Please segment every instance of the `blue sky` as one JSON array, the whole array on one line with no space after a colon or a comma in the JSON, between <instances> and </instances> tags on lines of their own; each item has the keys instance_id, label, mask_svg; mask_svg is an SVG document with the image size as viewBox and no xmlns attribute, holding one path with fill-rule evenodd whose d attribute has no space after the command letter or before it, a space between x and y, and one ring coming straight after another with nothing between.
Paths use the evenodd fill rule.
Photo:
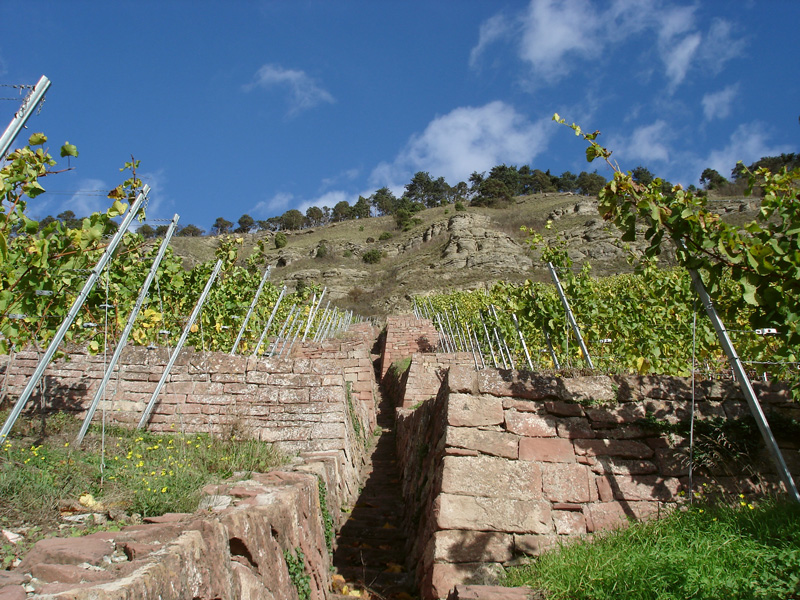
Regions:
<instances>
[{"instance_id":1,"label":"blue sky","mask_svg":"<svg viewBox=\"0 0 800 600\"><path fill-rule=\"evenodd\" d=\"M261 220L293 209L355 201L385 185L399 193L417 170L455 183L502 163L560 172L595 170L609 177L607 167L585 163L583 142L549 120L554 112L591 130L597 129L623 170L642 165L675 183L694 184L709 165L727 177L738 159L750 163L763 156L800 151L800 44L797 40L800 2L792 0L674 2L654 0L403 1L236 1L38 2L25 4L0 0L0 84L34 84L43 73L53 81L42 111L29 122L29 131L45 131L54 153L65 140L77 145L80 153L71 172L47 178L48 193L30 202L30 213L39 217L69 209L80 215L107 207L107 200L95 191L111 189L121 181L120 166L133 155L142 162L140 173L153 189L148 218L168 219L177 211L184 226L190 222L208 230L219 215L235 222L245 213ZM0 100L0 127L10 120L19 103ZM15 96L16 90L3 87L0 96Z\"/></svg>"}]
</instances>

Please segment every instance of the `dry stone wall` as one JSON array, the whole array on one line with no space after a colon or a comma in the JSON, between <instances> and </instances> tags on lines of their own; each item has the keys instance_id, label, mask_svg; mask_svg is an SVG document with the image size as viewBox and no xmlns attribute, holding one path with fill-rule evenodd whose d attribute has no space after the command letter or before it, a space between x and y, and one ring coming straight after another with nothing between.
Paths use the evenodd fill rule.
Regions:
<instances>
[{"instance_id":1,"label":"dry stone wall","mask_svg":"<svg viewBox=\"0 0 800 600\"><path fill-rule=\"evenodd\" d=\"M340 340L300 346L293 358L267 359L185 351L180 355L152 413L148 428L157 432L172 432L253 435L295 456L288 468L206 488L200 511L190 515L166 515L118 532L99 533L77 541L56 539L39 542L15 571L0 573L0 599L15 600L28 597L57 598L154 599L158 598L239 599L298 598L296 587L290 580L286 557L303 555L311 599L326 599L330 586L330 531L326 532L320 500L320 481L334 526L341 525L341 507L354 501L359 492L359 472L365 461L366 444L375 424L374 371L370 352L377 332L362 326ZM114 375L98 411L106 410L106 422L132 425L137 423L169 359L166 350L129 347L123 352L118 375ZM104 373L103 357L73 352L68 360L58 359L45 370L45 395L29 400L29 409L64 410L83 416ZM6 407L15 402L38 362L34 352L20 352L6 359L0 370Z\"/></svg>"},{"instance_id":2,"label":"dry stone wall","mask_svg":"<svg viewBox=\"0 0 800 600\"><path fill-rule=\"evenodd\" d=\"M677 427L665 434L666 425L687 422L691 406L691 382L680 378L612 377L558 377L508 371L482 370L457 365L450 367L437 395L414 410L399 407L397 428L404 497L409 508L408 526L414 532L409 553L425 598L444 598L456 584L492 582L503 564L525 555L537 554L557 541L619 526L630 518L643 519L674 508L690 493L688 475L688 440ZM779 490L778 480L766 456L758 454L745 466L696 469L693 488L754 495ZM739 419L750 413L732 382L709 381L697 385L695 414L697 419ZM782 387L761 383L755 385L766 411L797 419L799 410ZM795 439L780 439L784 455L794 473L800 474L800 447Z\"/></svg>"},{"instance_id":3,"label":"dry stone wall","mask_svg":"<svg viewBox=\"0 0 800 600\"><path fill-rule=\"evenodd\" d=\"M386 328L381 340L380 378L383 378L393 363L408 357L415 353L426 353L433 352L439 344L439 335L431 321L418 319L412 315L392 316L387 318Z\"/></svg>"}]
</instances>

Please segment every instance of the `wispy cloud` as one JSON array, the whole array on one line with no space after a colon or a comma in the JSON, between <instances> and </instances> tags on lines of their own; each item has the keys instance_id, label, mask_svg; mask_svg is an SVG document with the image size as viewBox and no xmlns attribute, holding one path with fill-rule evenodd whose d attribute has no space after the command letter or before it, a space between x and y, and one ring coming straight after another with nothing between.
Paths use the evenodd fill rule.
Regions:
<instances>
[{"instance_id":1,"label":"wispy cloud","mask_svg":"<svg viewBox=\"0 0 800 600\"><path fill-rule=\"evenodd\" d=\"M505 37L514 27L513 23L504 15L500 14L491 17L480 26L478 44L471 50L469 63L470 67L475 68L481 55L485 49L496 41Z\"/></svg>"},{"instance_id":2,"label":"wispy cloud","mask_svg":"<svg viewBox=\"0 0 800 600\"><path fill-rule=\"evenodd\" d=\"M597 45L600 41L596 37L598 32L594 24L598 19L593 5L585 0L533 0L529 5L527 13L523 18L523 31L520 47L520 57L531 65L536 74L550 81L558 80L567 74L569 64L573 58L588 57L597 50ZM579 14L582 26L578 29L576 18Z\"/></svg>"},{"instance_id":3,"label":"wispy cloud","mask_svg":"<svg viewBox=\"0 0 800 600\"><path fill-rule=\"evenodd\" d=\"M552 83L568 76L576 69L587 68L585 63L596 61L607 55L610 49L626 42L635 36L649 36L655 40L653 49L660 59L670 91L674 91L686 78L691 69L701 65L712 71L743 52L745 42L734 38L732 24L724 19L716 19L707 26L698 19L698 5L675 6L658 0L616 0L602 4L585 0L531 0L526 10L513 17L495 15L481 25L478 42L470 54L470 66L474 64L490 45L500 40L518 39L518 57L529 65L534 79Z\"/></svg>"},{"instance_id":4,"label":"wispy cloud","mask_svg":"<svg viewBox=\"0 0 800 600\"><path fill-rule=\"evenodd\" d=\"M702 99L703 112L706 120L721 119L727 118L730 115L732 104L739 92L739 84L733 84L717 92L705 94Z\"/></svg>"},{"instance_id":5,"label":"wispy cloud","mask_svg":"<svg viewBox=\"0 0 800 600\"><path fill-rule=\"evenodd\" d=\"M278 65L272 64L265 64L257 72L253 82L242 87L246 92L256 88L270 89L277 88L287 89L289 96L289 108L288 113L291 117L298 113L323 103L334 103L335 99L328 91L318 85L314 79L301 70L286 69Z\"/></svg>"},{"instance_id":6,"label":"wispy cloud","mask_svg":"<svg viewBox=\"0 0 800 600\"><path fill-rule=\"evenodd\" d=\"M728 144L723 148L711 152L708 156L697 163L696 168L698 173L708 167L714 169L727 178L738 161L750 164L765 156L773 156L792 151L791 147L787 145L770 145L767 140L769 127L763 123L757 121L740 125L731 135Z\"/></svg>"},{"instance_id":7,"label":"wispy cloud","mask_svg":"<svg viewBox=\"0 0 800 600\"><path fill-rule=\"evenodd\" d=\"M500 163L524 164L544 150L550 133L549 120L534 124L509 105L500 101L495 101L480 107L460 107L431 121L422 133L413 136L392 163L381 163L372 172L370 182L376 186L396 186L399 181L408 181L413 173L420 170L429 171L433 177L442 176L452 185L460 181L466 181L472 172L487 170Z\"/></svg>"},{"instance_id":8,"label":"wispy cloud","mask_svg":"<svg viewBox=\"0 0 800 600\"><path fill-rule=\"evenodd\" d=\"M278 192L268 200L260 201L246 213L254 217L260 217L264 218L273 216L277 214L281 214L290 208L290 205L295 198L293 194L290 193Z\"/></svg>"},{"instance_id":9,"label":"wispy cloud","mask_svg":"<svg viewBox=\"0 0 800 600\"><path fill-rule=\"evenodd\" d=\"M670 137L670 127L664 120L658 120L650 124L635 128L629 137L624 138L618 137L610 139L609 147L614 150L614 156L625 163L621 165L624 170L629 170L642 163L646 166L652 166L652 163L666 163L670 158L670 152L668 144Z\"/></svg>"}]
</instances>

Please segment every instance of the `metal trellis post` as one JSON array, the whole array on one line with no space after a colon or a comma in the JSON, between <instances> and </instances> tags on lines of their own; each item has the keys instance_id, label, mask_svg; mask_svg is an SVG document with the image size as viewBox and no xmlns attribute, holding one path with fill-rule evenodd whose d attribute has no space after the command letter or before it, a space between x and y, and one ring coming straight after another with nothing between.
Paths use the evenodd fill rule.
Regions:
<instances>
[{"instance_id":1,"label":"metal trellis post","mask_svg":"<svg viewBox=\"0 0 800 600\"><path fill-rule=\"evenodd\" d=\"M287 285L284 285L280 294L274 306L266 325L263 330L258 342L255 347L252 356L256 356L259 349L277 312L279 306L284 296L287 289Z\"/></svg>"},{"instance_id":2,"label":"metal trellis post","mask_svg":"<svg viewBox=\"0 0 800 600\"><path fill-rule=\"evenodd\" d=\"M149 186L144 185L104 252L99 261L92 270L88 279L61 325L55 334L48 347L0 432L0 440L7 436L57 350L67 331L72 324L82 306L104 269L111 259L124 234L139 211L150 190Z\"/></svg>"},{"instance_id":3,"label":"metal trellis post","mask_svg":"<svg viewBox=\"0 0 800 600\"><path fill-rule=\"evenodd\" d=\"M271 267L268 265L258 287L245 318L239 331L234 344L230 352L230 355L235 355L236 351L246 329L248 322L251 317L262 291L265 284L270 275Z\"/></svg>"},{"instance_id":4,"label":"metal trellis post","mask_svg":"<svg viewBox=\"0 0 800 600\"><path fill-rule=\"evenodd\" d=\"M0 158L4 157L8 151L11 145L49 88L51 84L50 80L46 76L42 75L29 96L24 99L19 111L17 112L0 138Z\"/></svg>"},{"instance_id":5,"label":"metal trellis post","mask_svg":"<svg viewBox=\"0 0 800 600\"><path fill-rule=\"evenodd\" d=\"M220 271L223 264L222 259L218 259L213 271L186 324L179 340L169 359L164 371L138 424L137 428L141 429L146 426L158 396L170 373L171 369L183 347L194 323L201 311L204 303Z\"/></svg>"},{"instance_id":6,"label":"metal trellis post","mask_svg":"<svg viewBox=\"0 0 800 600\"><path fill-rule=\"evenodd\" d=\"M85 417L84 421L76 439L76 444L81 445L100 400L112 375L115 366L126 344L127 340L142 306L148 294L150 286L157 273L158 268L165 254L178 223L179 215L175 214L170 224L135 304L110 361Z\"/></svg>"},{"instance_id":7,"label":"metal trellis post","mask_svg":"<svg viewBox=\"0 0 800 600\"><path fill-rule=\"evenodd\" d=\"M724 324L717 313L713 304L697 271L690 269L689 271L695 288L715 329L721 344L727 356L754 418L756 422L779 475L792 499L800 504L800 496L792 476L774 437L756 395L749 378L725 328Z\"/></svg>"},{"instance_id":8,"label":"metal trellis post","mask_svg":"<svg viewBox=\"0 0 800 600\"><path fill-rule=\"evenodd\" d=\"M572 329L577 339L585 360L590 370L594 368L590 355L582 337L580 330L572 312L568 301L560 283L557 273L552 263L548 262L547 264L552 278L555 284L558 294L565 309Z\"/></svg>"}]
</instances>

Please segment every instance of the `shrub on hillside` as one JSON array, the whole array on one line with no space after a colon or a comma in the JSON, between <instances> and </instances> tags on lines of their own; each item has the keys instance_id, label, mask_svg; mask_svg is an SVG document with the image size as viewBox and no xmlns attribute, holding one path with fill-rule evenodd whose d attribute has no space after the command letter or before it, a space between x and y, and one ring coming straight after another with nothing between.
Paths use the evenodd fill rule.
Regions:
<instances>
[{"instance_id":1,"label":"shrub on hillside","mask_svg":"<svg viewBox=\"0 0 800 600\"><path fill-rule=\"evenodd\" d=\"M362 255L362 259L365 263L370 264L375 264L379 263L382 257L381 251L377 249L373 249L366 252Z\"/></svg>"},{"instance_id":2,"label":"shrub on hillside","mask_svg":"<svg viewBox=\"0 0 800 600\"><path fill-rule=\"evenodd\" d=\"M277 232L274 238L275 248L280 249L287 245L287 238L286 234L282 232Z\"/></svg>"},{"instance_id":3,"label":"shrub on hillside","mask_svg":"<svg viewBox=\"0 0 800 600\"><path fill-rule=\"evenodd\" d=\"M393 237L391 233L387 231L388 232L383 232L379 237L379 241L384 241L392 238Z\"/></svg>"},{"instance_id":4,"label":"shrub on hillside","mask_svg":"<svg viewBox=\"0 0 800 600\"><path fill-rule=\"evenodd\" d=\"M455 211L459 212L463 211L467 211L465 205L461 202L456 202L454 206Z\"/></svg>"}]
</instances>

